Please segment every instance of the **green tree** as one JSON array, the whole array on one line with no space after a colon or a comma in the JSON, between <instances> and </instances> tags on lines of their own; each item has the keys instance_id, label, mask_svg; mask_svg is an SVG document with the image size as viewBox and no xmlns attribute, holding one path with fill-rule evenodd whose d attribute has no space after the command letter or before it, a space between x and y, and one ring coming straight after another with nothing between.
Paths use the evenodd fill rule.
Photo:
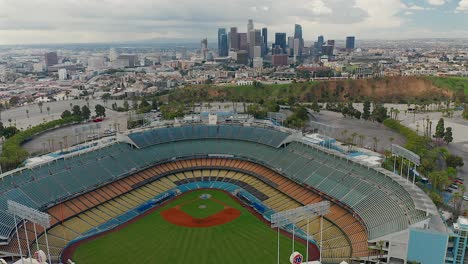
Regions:
<instances>
[{"instance_id":1,"label":"green tree","mask_svg":"<svg viewBox=\"0 0 468 264\"><path fill-rule=\"evenodd\" d=\"M106 116L105 112L106 110L102 105L98 104L95 106L95 110L96 116L100 117L104 117Z\"/></svg>"},{"instance_id":2,"label":"green tree","mask_svg":"<svg viewBox=\"0 0 468 264\"><path fill-rule=\"evenodd\" d=\"M72 115L76 117L80 117L82 116L80 107L78 105L74 105L72 109Z\"/></svg>"},{"instance_id":3,"label":"green tree","mask_svg":"<svg viewBox=\"0 0 468 264\"><path fill-rule=\"evenodd\" d=\"M447 127L443 137L445 142L448 144L452 142L453 140L452 129L451 127Z\"/></svg>"},{"instance_id":4,"label":"green tree","mask_svg":"<svg viewBox=\"0 0 468 264\"><path fill-rule=\"evenodd\" d=\"M446 163L448 167L454 167L452 168L463 167L464 165L464 163L462 157L450 154L446 156Z\"/></svg>"},{"instance_id":5,"label":"green tree","mask_svg":"<svg viewBox=\"0 0 468 264\"><path fill-rule=\"evenodd\" d=\"M429 179L434 189L438 191L439 193L444 190L446 186L449 182L449 178L447 172L445 171L434 171L428 174L429 178Z\"/></svg>"},{"instance_id":6,"label":"green tree","mask_svg":"<svg viewBox=\"0 0 468 264\"><path fill-rule=\"evenodd\" d=\"M362 117L364 120L368 120L370 117L370 110L371 104L369 100L366 100L363 105L363 112Z\"/></svg>"},{"instance_id":7,"label":"green tree","mask_svg":"<svg viewBox=\"0 0 468 264\"><path fill-rule=\"evenodd\" d=\"M72 117L72 113L68 110L66 110L61 114L61 118L64 119Z\"/></svg>"},{"instance_id":8,"label":"green tree","mask_svg":"<svg viewBox=\"0 0 468 264\"><path fill-rule=\"evenodd\" d=\"M318 101L314 101L312 105L312 110L317 113L320 112L320 107L317 102Z\"/></svg>"},{"instance_id":9,"label":"green tree","mask_svg":"<svg viewBox=\"0 0 468 264\"><path fill-rule=\"evenodd\" d=\"M147 100L143 98L139 106L140 109L144 108L148 108L150 105Z\"/></svg>"},{"instance_id":10,"label":"green tree","mask_svg":"<svg viewBox=\"0 0 468 264\"><path fill-rule=\"evenodd\" d=\"M129 104L127 100L125 100L123 104L123 109L124 107L125 111L128 111L129 109Z\"/></svg>"},{"instance_id":11,"label":"green tree","mask_svg":"<svg viewBox=\"0 0 468 264\"><path fill-rule=\"evenodd\" d=\"M153 99L151 105L152 109L157 109L159 106L159 104L157 100L155 99Z\"/></svg>"},{"instance_id":12,"label":"green tree","mask_svg":"<svg viewBox=\"0 0 468 264\"><path fill-rule=\"evenodd\" d=\"M2 134L6 139L7 139L13 136L19 132L19 131L16 127L12 126L8 127L7 127L3 129Z\"/></svg>"},{"instance_id":13,"label":"green tree","mask_svg":"<svg viewBox=\"0 0 468 264\"><path fill-rule=\"evenodd\" d=\"M91 116L91 112L88 106L86 105L84 105L81 110L81 116L83 120L89 120L90 116Z\"/></svg>"},{"instance_id":14,"label":"green tree","mask_svg":"<svg viewBox=\"0 0 468 264\"><path fill-rule=\"evenodd\" d=\"M41 101L37 103L39 104L38 105L40 112L41 114L43 111L43 102Z\"/></svg>"},{"instance_id":15,"label":"green tree","mask_svg":"<svg viewBox=\"0 0 468 264\"><path fill-rule=\"evenodd\" d=\"M436 126L436 128L434 136L435 138L440 139L444 138L445 130L444 123L444 119L442 118L440 118Z\"/></svg>"}]
</instances>

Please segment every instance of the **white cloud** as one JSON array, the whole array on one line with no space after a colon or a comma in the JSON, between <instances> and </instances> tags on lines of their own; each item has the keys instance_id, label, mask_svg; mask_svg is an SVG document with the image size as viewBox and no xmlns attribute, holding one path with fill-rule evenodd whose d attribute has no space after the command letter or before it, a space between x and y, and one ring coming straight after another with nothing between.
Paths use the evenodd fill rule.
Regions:
<instances>
[{"instance_id":1,"label":"white cloud","mask_svg":"<svg viewBox=\"0 0 468 264\"><path fill-rule=\"evenodd\" d=\"M408 15L413 15L414 13L410 11L407 11L403 14Z\"/></svg>"},{"instance_id":2,"label":"white cloud","mask_svg":"<svg viewBox=\"0 0 468 264\"><path fill-rule=\"evenodd\" d=\"M412 5L408 7L407 8L407 9L412 10L424 10L427 8L420 6L416 5Z\"/></svg>"},{"instance_id":3,"label":"white cloud","mask_svg":"<svg viewBox=\"0 0 468 264\"><path fill-rule=\"evenodd\" d=\"M308 2L305 8L310 10L313 14L318 15L330 14L332 13L332 9L331 9L325 5L325 3L321 0L313 0L309 2Z\"/></svg>"},{"instance_id":4,"label":"white cloud","mask_svg":"<svg viewBox=\"0 0 468 264\"><path fill-rule=\"evenodd\" d=\"M352 34L362 38L386 37L388 32L397 32L402 30L401 26L409 20L405 13L422 9L416 5L406 6L402 0L295 0L293 5L290 1L278 0L234 0L230 1L208 0L180 0L174 1L160 0L0 0L0 44L33 43L86 42L126 41L153 38L180 38L196 40L204 36L214 39L218 27L238 26L240 32L245 32L247 27L247 19L254 19L256 29L265 26L272 32L285 32L292 35L295 22L301 24L306 41L314 39L320 34L324 34L328 37L339 38ZM463 11L462 3L468 0L463 0L458 10Z\"/></svg>"},{"instance_id":5,"label":"white cloud","mask_svg":"<svg viewBox=\"0 0 468 264\"><path fill-rule=\"evenodd\" d=\"M441 6L439 5L444 5L446 2L446 0L428 0L428 2L430 5Z\"/></svg>"},{"instance_id":6,"label":"white cloud","mask_svg":"<svg viewBox=\"0 0 468 264\"><path fill-rule=\"evenodd\" d=\"M458 8L457 6L456 11L461 12L468 12L468 0L461 0L459 3Z\"/></svg>"}]
</instances>

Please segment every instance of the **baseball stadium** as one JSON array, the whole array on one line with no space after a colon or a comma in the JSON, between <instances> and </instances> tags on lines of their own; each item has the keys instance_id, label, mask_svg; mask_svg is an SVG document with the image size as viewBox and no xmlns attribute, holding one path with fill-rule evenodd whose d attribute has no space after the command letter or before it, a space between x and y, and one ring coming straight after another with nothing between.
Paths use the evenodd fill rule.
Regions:
<instances>
[{"instance_id":1,"label":"baseball stadium","mask_svg":"<svg viewBox=\"0 0 468 264\"><path fill-rule=\"evenodd\" d=\"M40 163L30 164L1 176L0 185L0 258L13 261L34 256L32 252L43 251L49 263L196 263L288 263L291 252L301 252L305 261L319 261L323 263L404 263L411 244L409 233L413 227L433 226L440 219L436 207L423 191L402 177L372 164L352 159L338 151L307 141L303 132L255 121L238 123L190 124L177 123L120 133L110 140L97 142ZM278 213L326 201L330 204L327 213L290 223L278 229L271 227L272 216ZM27 218L13 215L9 208L10 200L32 212L49 214L51 224L44 226L39 225ZM392 252L393 247L407 249L404 253Z\"/></svg>"}]
</instances>

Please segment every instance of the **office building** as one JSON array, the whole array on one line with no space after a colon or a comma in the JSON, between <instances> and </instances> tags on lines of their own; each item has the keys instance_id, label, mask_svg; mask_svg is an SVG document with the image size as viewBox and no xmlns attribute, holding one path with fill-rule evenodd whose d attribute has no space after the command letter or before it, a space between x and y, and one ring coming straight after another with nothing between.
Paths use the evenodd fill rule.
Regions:
<instances>
[{"instance_id":1,"label":"office building","mask_svg":"<svg viewBox=\"0 0 468 264\"><path fill-rule=\"evenodd\" d=\"M318 35L318 41L317 42L319 47L323 45L324 45L324 38L321 34L319 37Z\"/></svg>"},{"instance_id":2,"label":"office building","mask_svg":"<svg viewBox=\"0 0 468 264\"><path fill-rule=\"evenodd\" d=\"M202 39L201 44L201 54L203 59L205 60L207 59L208 47L208 43L207 38L203 38L205 39Z\"/></svg>"},{"instance_id":3,"label":"office building","mask_svg":"<svg viewBox=\"0 0 468 264\"><path fill-rule=\"evenodd\" d=\"M237 49L242 50L248 51L247 33L238 33L239 41L239 48Z\"/></svg>"},{"instance_id":4,"label":"office building","mask_svg":"<svg viewBox=\"0 0 468 264\"><path fill-rule=\"evenodd\" d=\"M262 46L263 50L263 53L264 55L268 53L268 31L266 27L263 27L261 33L262 33L263 47Z\"/></svg>"},{"instance_id":5,"label":"office building","mask_svg":"<svg viewBox=\"0 0 468 264\"><path fill-rule=\"evenodd\" d=\"M98 57L92 57L88 59L88 70L95 70L104 69L105 67L105 62L104 57L100 57L96 56Z\"/></svg>"},{"instance_id":6,"label":"office building","mask_svg":"<svg viewBox=\"0 0 468 264\"><path fill-rule=\"evenodd\" d=\"M261 48L262 42L261 31L259 30L254 30L256 29L252 30L248 33L249 45L249 56L252 60L255 56L254 55L254 50L256 46L260 46Z\"/></svg>"},{"instance_id":7,"label":"office building","mask_svg":"<svg viewBox=\"0 0 468 264\"><path fill-rule=\"evenodd\" d=\"M284 50L281 47L281 46L273 44L272 47L272 55L284 54Z\"/></svg>"},{"instance_id":8,"label":"office building","mask_svg":"<svg viewBox=\"0 0 468 264\"><path fill-rule=\"evenodd\" d=\"M226 57L228 54L228 41L226 31L227 30L223 28L219 28L218 31L218 55L221 57Z\"/></svg>"},{"instance_id":9,"label":"office building","mask_svg":"<svg viewBox=\"0 0 468 264\"><path fill-rule=\"evenodd\" d=\"M59 69L58 72L59 80L64 81L62 80L67 80L67 70L65 69Z\"/></svg>"},{"instance_id":10,"label":"office building","mask_svg":"<svg viewBox=\"0 0 468 264\"><path fill-rule=\"evenodd\" d=\"M252 42L250 40L250 32L254 30L253 20L251 19L248 20L247 29L247 41L248 43Z\"/></svg>"},{"instance_id":11,"label":"office building","mask_svg":"<svg viewBox=\"0 0 468 264\"><path fill-rule=\"evenodd\" d=\"M137 65L138 61L138 56L135 54L121 54L112 62L112 66L115 68L119 68L134 67Z\"/></svg>"},{"instance_id":12,"label":"office building","mask_svg":"<svg viewBox=\"0 0 468 264\"><path fill-rule=\"evenodd\" d=\"M334 46L330 45L324 45L321 47L321 51L322 55L326 55L330 60L333 56L334 52Z\"/></svg>"},{"instance_id":13,"label":"office building","mask_svg":"<svg viewBox=\"0 0 468 264\"><path fill-rule=\"evenodd\" d=\"M302 32L302 26L298 24L295 24L294 37L296 39L303 39Z\"/></svg>"},{"instance_id":14,"label":"office building","mask_svg":"<svg viewBox=\"0 0 468 264\"><path fill-rule=\"evenodd\" d=\"M254 30L254 26L253 21L254 20L250 19L249 18L247 28L247 32L249 32L253 30Z\"/></svg>"},{"instance_id":15,"label":"office building","mask_svg":"<svg viewBox=\"0 0 468 264\"><path fill-rule=\"evenodd\" d=\"M259 57L255 58L253 60L253 68L258 69L262 69L263 67L263 58Z\"/></svg>"},{"instance_id":16,"label":"office building","mask_svg":"<svg viewBox=\"0 0 468 264\"><path fill-rule=\"evenodd\" d=\"M231 27L230 30L230 38L229 43L230 41L229 47L230 45L230 49L235 51L239 50L239 34L237 28L238 27Z\"/></svg>"},{"instance_id":17,"label":"office building","mask_svg":"<svg viewBox=\"0 0 468 264\"><path fill-rule=\"evenodd\" d=\"M293 49L293 53L294 57L300 57L302 54L302 40L298 38L295 38L294 40Z\"/></svg>"},{"instance_id":18,"label":"office building","mask_svg":"<svg viewBox=\"0 0 468 264\"><path fill-rule=\"evenodd\" d=\"M272 55L272 65L276 67L280 66L284 66L288 65L288 55L286 54L274 54L276 55Z\"/></svg>"},{"instance_id":19,"label":"office building","mask_svg":"<svg viewBox=\"0 0 468 264\"><path fill-rule=\"evenodd\" d=\"M109 60L112 62L116 60L118 56L118 54L115 48L110 48L109 53Z\"/></svg>"},{"instance_id":20,"label":"office building","mask_svg":"<svg viewBox=\"0 0 468 264\"><path fill-rule=\"evenodd\" d=\"M249 61L249 56L247 51L245 50L240 50L236 52L236 63L241 64L247 65Z\"/></svg>"},{"instance_id":21,"label":"office building","mask_svg":"<svg viewBox=\"0 0 468 264\"><path fill-rule=\"evenodd\" d=\"M349 50L354 50L355 48L355 37L353 36L348 36L346 39L346 49Z\"/></svg>"},{"instance_id":22,"label":"office building","mask_svg":"<svg viewBox=\"0 0 468 264\"><path fill-rule=\"evenodd\" d=\"M57 52L48 52L44 54L45 60L45 64L46 66L50 66L58 64L58 59Z\"/></svg>"},{"instance_id":23,"label":"office building","mask_svg":"<svg viewBox=\"0 0 468 264\"><path fill-rule=\"evenodd\" d=\"M253 53L253 57L251 58L261 58L262 56L262 46L254 46Z\"/></svg>"},{"instance_id":24,"label":"office building","mask_svg":"<svg viewBox=\"0 0 468 264\"><path fill-rule=\"evenodd\" d=\"M285 52L290 56L294 56L294 37L288 37L288 52Z\"/></svg>"},{"instance_id":25,"label":"office building","mask_svg":"<svg viewBox=\"0 0 468 264\"><path fill-rule=\"evenodd\" d=\"M281 48L283 53L286 51L286 33L276 33L275 36L275 45L280 47Z\"/></svg>"},{"instance_id":26,"label":"office building","mask_svg":"<svg viewBox=\"0 0 468 264\"><path fill-rule=\"evenodd\" d=\"M335 40L327 40L327 45L334 46L335 46Z\"/></svg>"}]
</instances>

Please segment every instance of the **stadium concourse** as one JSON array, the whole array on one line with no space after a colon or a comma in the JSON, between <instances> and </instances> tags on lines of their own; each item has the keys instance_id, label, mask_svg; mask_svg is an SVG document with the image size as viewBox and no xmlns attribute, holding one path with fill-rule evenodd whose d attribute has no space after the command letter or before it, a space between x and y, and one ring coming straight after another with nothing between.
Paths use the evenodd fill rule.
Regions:
<instances>
[{"instance_id":1,"label":"stadium concourse","mask_svg":"<svg viewBox=\"0 0 468 264\"><path fill-rule=\"evenodd\" d=\"M436 207L422 191L408 183L399 176L383 170L350 160L342 154L308 142L303 137L301 132L280 127L265 125L254 121L238 124L191 124L187 125L175 124L118 134L115 141L62 156L46 163L20 169L12 173L2 175L0 183L0 257L19 257L19 247L24 256L30 249L40 248L52 257L52 262L60 262L63 249L79 239L111 229L132 219L142 210L134 210L146 202L146 208L156 206L155 197L159 197L158 202L169 199L178 192L201 188L222 189L239 195L243 193L247 201L259 206L255 207L267 220L273 213L323 201L331 201L330 213L324 217L322 242L319 233L320 229L319 218L311 219L309 231L310 236L322 246L322 262L327 263L337 263L356 260L374 260L378 257L387 262L391 255L387 248L393 237L408 231L410 227L428 226L431 219L438 217ZM29 221L19 221L16 234L15 220L7 210L7 200L11 200L51 215L51 226L47 231L50 248L47 252L44 229L37 226L38 240L34 240L34 226ZM295 224L301 229L303 238L305 233L305 220ZM379 240L387 243L376 251Z\"/></svg>"}]
</instances>

